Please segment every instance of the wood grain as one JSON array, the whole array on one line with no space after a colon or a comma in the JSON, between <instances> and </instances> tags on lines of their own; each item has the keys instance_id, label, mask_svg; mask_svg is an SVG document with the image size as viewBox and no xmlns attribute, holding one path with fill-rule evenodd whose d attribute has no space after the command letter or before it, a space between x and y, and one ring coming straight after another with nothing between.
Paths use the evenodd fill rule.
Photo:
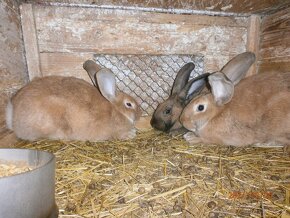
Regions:
<instances>
[{"instance_id":1,"label":"wood grain","mask_svg":"<svg viewBox=\"0 0 290 218\"><path fill-rule=\"evenodd\" d=\"M260 42L260 29L261 17L257 15L251 15L249 19L250 19L249 23L247 39L247 51L251 51L251 52L255 53L257 61L252 65L248 71L247 76L249 76L257 73L258 69L259 50Z\"/></svg>"},{"instance_id":2,"label":"wood grain","mask_svg":"<svg viewBox=\"0 0 290 218\"><path fill-rule=\"evenodd\" d=\"M120 6L127 7L145 7L172 9L172 8L177 9L203 10L210 11L226 12L241 13L255 13L253 14L262 13L266 13L271 11L276 10L288 4L289 4L289 0L233 0L197 0L168 0L164 1L156 0L145 1L141 0L87 0L37 0L38 3L54 3L77 4L102 5ZM33 0L29 2L34 2Z\"/></svg>"},{"instance_id":3,"label":"wood grain","mask_svg":"<svg viewBox=\"0 0 290 218\"><path fill-rule=\"evenodd\" d=\"M206 63L206 70L210 71L219 69L233 56L246 50L247 31L248 19L243 17L216 17L200 15L184 15L142 12L75 7L63 7L45 6L35 5L34 10L42 71L43 75L54 74L53 69L58 73L65 73L64 70L69 71L74 69L80 74L79 68L75 68L75 64L81 65L81 62L76 62L72 65L68 64L74 62L67 59L90 53L107 54L197 54L204 55L208 63ZM55 59L60 64L59 68L49 67L55 65Z\"/></svg>"},{"instance_id":4,"label":"wood grain","mask_svg":"<svg viewBox=\"0 0 290 218\"><path fill-rule=\"evenodd\" d=\"M33 7L31 4L24 4L20 6L21 14L21 20L23 32L23 37L25 48L26 54L27 68L28 66L29 79L31 80L35 77L42 76L41 70L40 68L39 55L38 46L37 35L35 27L35 23Z\"/></svg>"},{"instance_id":5,"label":"wood grain","mask_svg":"<svg viewBox=\"0 0 290 218\"><path fill-rule=\"evenodd\" d=\"M218 45L220 51L235 53L241 49L242 38L246 31L244 27L248 24L244 18L237 18L201 16L175 15L139 12L129 12L114 10L108 10L80 8L70 8L62 7L58 8L46 7L36 7L35 14L36 19L40 52L80 52L89 51L97 53L116 54L184 54L190 52L198 53L201 52L211 52Z\"/></svg>"},{"instance_id":6,"label":"wood grain","mask_svg":"<svg viewBox=\"0 0 290 218\"><path fill-rule=\"evenodd\" d=\"M262 22L261 31L261 44L260 55L259 64L260 62L259 72L272 71L290 71L290 8L288 8L273 14L265 17Z\"/></svg>"},{"instance_id":7,"label":"wood grain","mask_svg":"<svg viewBox=\"0 0 290 218\"><path fill-rule=\"evenodd\" d=\"M40 59L42 64L42 68L43 76L56 75L68 76L72 76L83 79L89 82L91 82L91 81L85 70L84 70L82 66L85 61L89 59L93 59L93 53L41 53L40 55Z\"/></svg>"},{"instance_id":8,"label":"wood grain","mask_svg":"<svg viewBox=\"0 0 290 218\"><path fill-rule=\"evenodd\" d=\"M21 28L20 15L17 1L13 0L2 0L0 3L0 73L1 77L0 82L0 141L1 139L1 133L5 126L5 111L8 99L16 90L20 88L26 83L27 79L27 71L24 58L24 51L22 41L21 32Z\"/></svg>"}]
</instances>

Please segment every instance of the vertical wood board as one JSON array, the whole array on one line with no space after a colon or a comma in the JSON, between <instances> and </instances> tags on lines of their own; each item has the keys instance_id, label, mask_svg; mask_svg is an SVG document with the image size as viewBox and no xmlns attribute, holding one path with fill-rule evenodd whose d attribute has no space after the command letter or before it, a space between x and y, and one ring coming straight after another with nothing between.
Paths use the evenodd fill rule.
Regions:
<instances>
[{"instance_id":1,"label":"vertical wood board","mask_svg":"<svg viewBox=\"0 0 290 218\"><path fill-rule=\"evenodd\" d=\"M247 75L249 76L257 73L258 65L259 54L260 38L260 26L261 20L260 16L256 15L251 15L249 19L248 35L247 42L247 51L249 51L253 52L256 56L256 60L254 64L252 65L248 71Z\"/></svg>"},{"instance_id":2,"label":"vertical wood board","mask_svg":"<svg viewBox=\"0 0 290 218\"><path fill-rule=\"evenodd\" d=\"M274 14L267 16L262 20L261 29L261 42L260 57L259 61L260 63L259 72L274 71L290 71L290 11L290 7Z\"/></svg>"},{"instance_id":3,"label":"vertical wood board","mask_svg":"<svg viewBox=\"0 0 290 218\"><path fill-rule=\"evenodd\" d=\"M21 21L22 25L25 50L27 64L29 76L30 81L31 80L35 77L39 76L43 76L42 75L40 67L39 56L38 42L37 35L35 27L35 23L33 7L31 4L24 4L20 6L21 14Z\"/></svg>"},{"instance_id":4,"label":"vertical wood board","mask_svg":"<svg viewBox=\"0 0 290 218\"><path fill-rule=\"evenodd\" d=\"M13 0L1 0L0 3L0 71L1 75L0 84L0 136L5 126L5 111L8 99L16 90L20 88L26 83L27 79L27 71L24 58L24 54L21 33L21 26L19 8L17 1Z\"/></svg>"},{"instance_id":5,"label":"vertical wood board","mask_svg":"<svg viewBox=\"0 0 290 218\"><path fill-rule=\"evenodd\" d=\"M259 66L259 72L276 71L290 71L290 7L280 11L274 14L264 17L261 24L261 38Z\"/></svg>"}]
</instances>

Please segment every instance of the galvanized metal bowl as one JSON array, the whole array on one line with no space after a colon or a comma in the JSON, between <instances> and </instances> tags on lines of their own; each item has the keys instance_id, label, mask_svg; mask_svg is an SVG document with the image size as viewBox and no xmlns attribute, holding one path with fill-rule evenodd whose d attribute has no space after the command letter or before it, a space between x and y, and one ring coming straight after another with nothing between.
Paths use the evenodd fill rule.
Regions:
<instances>
[{"instance_id":1,"label":"galvanized metal bowl","mask_svg":"<svg viewBox=\"0 0 290 218\"><path fill-rule=\"evenodd\" d=\"M55 156L50 153L42 151L25 149L0 149L0 161L25 161L30 166L34 168L30 171L0 178L0 211L1 217L10 218L53 218L58 217L58 210L55 201Z\"/></svg>"}]
</instances>

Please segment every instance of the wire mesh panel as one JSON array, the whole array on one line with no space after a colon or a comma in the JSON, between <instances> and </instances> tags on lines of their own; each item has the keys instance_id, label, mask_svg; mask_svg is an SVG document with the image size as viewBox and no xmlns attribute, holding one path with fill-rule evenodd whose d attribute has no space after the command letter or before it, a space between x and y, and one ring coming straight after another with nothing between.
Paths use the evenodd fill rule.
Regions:
<instances>
[{"instance_id":1,"label":"wire mesh panel","mask_svg":"<svg viewBox=\"0 0 290 218\"><path fill-rule=\"evenodd\" d=\"M164 101L169 96L171 88L177 73L183 65L189 62L193 62L195 64L195 68L191 74L191 78L203 73L204 68L202 56L190 55L105 55L95 54L94 57L95 62L101 66L110 69L116 75L117 85L117 89L125 92L134 97L141 106L144 114L152 114L159 103Z\"/></svg>"}]
</instances>

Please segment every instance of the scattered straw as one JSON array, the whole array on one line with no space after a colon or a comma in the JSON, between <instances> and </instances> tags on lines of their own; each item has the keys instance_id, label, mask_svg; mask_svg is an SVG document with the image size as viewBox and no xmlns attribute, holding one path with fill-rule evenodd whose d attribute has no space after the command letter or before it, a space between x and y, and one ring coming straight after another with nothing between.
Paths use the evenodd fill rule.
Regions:
<instances>
[{"instance_id":1,"label":"scattered straw","mask_svg":"<svg viewBox=\"0 0 290 218\"><path fill-rule=\"evenodd\" d=\"M94 142L69 142L44 140L31 143L23 141L19 142L15 147L32 148L53 152L57 158L56 181L56 200L62 217L199 217L286 217L287 211L290 212L289 200L290 186L290 156L280 148L260 148L248 147L240 148L225 146L188 145L180 136L174 137L152 131L147 131L138 134L135 139L126 141Z\"/></svg>"}]
</instances>

